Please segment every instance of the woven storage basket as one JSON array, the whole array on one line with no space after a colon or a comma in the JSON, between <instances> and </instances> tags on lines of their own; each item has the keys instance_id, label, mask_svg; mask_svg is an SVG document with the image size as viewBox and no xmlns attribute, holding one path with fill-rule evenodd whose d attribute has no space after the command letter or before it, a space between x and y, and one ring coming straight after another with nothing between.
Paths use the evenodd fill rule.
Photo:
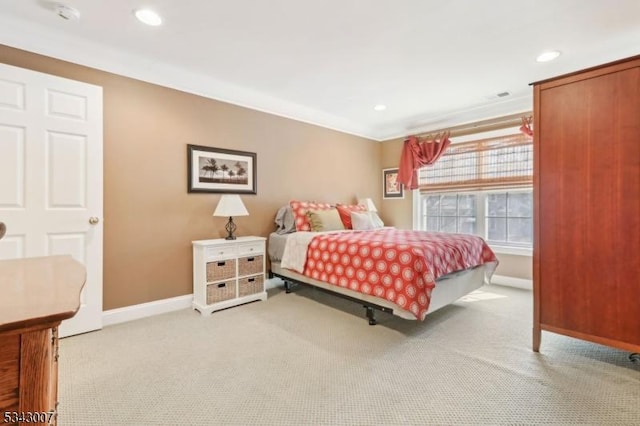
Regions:
<instances>
[{"instance_id":1,"label":"woven storage basket","mask_svg":"<svg viewBox=\"0 0 640 426\"><path fill-rule=\"evenodd\" d=\"M242 276L256 274L263 272L263 255L257 256L243 257L238 259L239 276Z\"/></svg>"},{"instance_id":2,"label":"woven storage basket","mask_svg":"<svg viewBox=\"0 0 640 426\"><path fill-rule=\"evenodd\" d=\"M248 277L242 278L238 280L239 290L239 297L257 293L262 292L264 287L263 283L264 279L263 275L256 275L258 276Z\"/></svg>"},{"instance_id":3,"label":"woven storage basket","mask_svg":"<svg viewBox=\"0 0 640 426\"><path fill-rule=\"evenodd\" d=\"M215 261L207 263L206 271L207 278L207 282L218 281L236 277L236 259L228 259L230 260L219 261Z\"/></svg>"},{"instance_id":4,"label":"woven storage basket","mask_svg":"<svg viewBox=\"0 0 640 426\"><path fill-rule=\"evenodd\" d=\"M220 283L216 283L207 285L207 304L212 304L218 302L227 300L232 299L236 297L236 284L234 279L233 281L229 281Z\"/></svg>"}]
</instances>

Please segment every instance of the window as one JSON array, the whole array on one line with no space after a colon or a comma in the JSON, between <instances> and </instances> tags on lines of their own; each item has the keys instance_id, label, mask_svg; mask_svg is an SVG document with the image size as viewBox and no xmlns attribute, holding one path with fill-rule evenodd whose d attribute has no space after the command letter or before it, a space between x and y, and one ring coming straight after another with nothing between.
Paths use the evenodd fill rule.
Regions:
<instances>
[{"instance_id":1,"label":"window","mask_svg":"<svg viewBox=\"0 0 640 426\"><path fill-rule=\"evenodd\" d=\"M463 193L420 193L418 229L437 232L465 233L478 235L484 238L490 245L495 246L531 249L533 240L533 204L532 189L516 189L497 191L482 191Z\"/></svg>"},{"instance_id":2,"label":"window","mask_svg":"<svg viewBox=\"0 0 640 426\"><path fill-rule=\"evenodd\" d=\"M477 223L476 195L472 194L436 194L425 197L426 204L425 215L425 229L433 231L459 233L465 233L474 234L477 232L476 221Z\"/></svg>"},{"instance_id":3,"label":"window","mask_svg":"<svg viewBox=\"0 0 640 426\"><path fill-rule=\"evenodd\" d=\"M442 157L432 166L423 167L419 172L419 197L416 206L417 228L430 231L478 234L494 247L507 247L511 249L531 249L533 241L533 201L532 186L533 150L531 137L521 134L508 134L502 136L452 144Z\"/></svg>"},{"instance_id":4,"label":"window","mask_svg":"<svg viewBox=\"0 0 640 426\"><path fill-rule=\"evenodd\" d=\"M533 202L532 191L489 193L486 198L486 238L488 242L506 246L516 246L531 247L533 240Z\"/></svg>"}]
</instances>

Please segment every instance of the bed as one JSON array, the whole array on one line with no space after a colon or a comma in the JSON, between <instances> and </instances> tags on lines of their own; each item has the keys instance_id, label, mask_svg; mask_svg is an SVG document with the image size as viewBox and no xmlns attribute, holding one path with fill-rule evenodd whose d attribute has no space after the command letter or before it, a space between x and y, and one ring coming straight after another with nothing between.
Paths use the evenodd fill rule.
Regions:
<instances>
[{"instance_id":1,"label":"bed","mask_svg":"<svg viewBox=\"0 0 640 426\"><path fill-rule=\"evenodd\" d=\"M423 320L429 314L481 287L489 279L497 264L496 257L484 240L476 236L463 234L430 233L423 231L401 230L390 227L377 227L373 229L333 229L326 231L299 230L290 225L283 233L281 228L269 235L268 250L270 261L270 277L276 276L284 280L286 293L291 293L294 284L310 285L362 304L371 325L376 325L375 311L379 310L410 320Z\"/></svg>"}]
</instances>

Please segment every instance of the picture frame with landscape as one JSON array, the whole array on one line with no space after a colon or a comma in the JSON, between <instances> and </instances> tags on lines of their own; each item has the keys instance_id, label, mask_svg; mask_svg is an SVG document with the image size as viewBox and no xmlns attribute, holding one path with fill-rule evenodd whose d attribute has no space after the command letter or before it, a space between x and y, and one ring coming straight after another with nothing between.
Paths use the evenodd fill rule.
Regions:
<instances>
[{"instance_id":1,"label":"picture frame with landscape","mask_svg":"<svg viewBox=\"0 0 640 426\"><path fill-rule=\"evenodd\" d=\"M257 194L257 154L243 151L188 144L187 148L188 168L188 193L222 193L245 194Z\"/></svg>"}]
</instances>

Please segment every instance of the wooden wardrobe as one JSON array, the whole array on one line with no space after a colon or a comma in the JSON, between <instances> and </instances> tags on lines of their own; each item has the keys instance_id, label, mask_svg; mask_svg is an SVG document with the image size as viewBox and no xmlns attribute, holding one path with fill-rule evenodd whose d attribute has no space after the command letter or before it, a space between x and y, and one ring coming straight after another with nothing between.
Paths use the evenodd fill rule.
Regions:
<instances>
[{"instance_id":1,"label":"wooden wardrobe","mask_svg":"<svg viewBox=\"0 0 640 426\"><path fill-rule=\"evenodd\" d=\"M533 255L534 305L533 350L539 352L542 330L561 334L633 352L640 352L640 55L627 59L534 83L534 248Z\"/></svg>"}]
</instances>

